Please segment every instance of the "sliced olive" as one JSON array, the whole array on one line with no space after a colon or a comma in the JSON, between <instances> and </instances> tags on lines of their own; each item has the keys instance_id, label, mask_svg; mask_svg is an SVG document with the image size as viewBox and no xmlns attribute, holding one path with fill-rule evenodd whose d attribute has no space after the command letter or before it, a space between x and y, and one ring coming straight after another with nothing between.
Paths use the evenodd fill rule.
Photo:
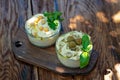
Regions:
<instances>
[{"instance_id":1,"label":"sliced olive","mask_svg":"<svg viewBox=\"0 0 120 80\"><path fill-rule=\"evenodd\" d=\"M70 49L73 51L76 51L76 47Z\"/></svg>"},{"instance_id":2,"label":"sliced olive","mask_svg":"<svg viewBox=\"0 0 120 80\"><path fill-rule=\"evenodd\" d=\"M75 48L76 47L76 43L73 41L72 41L68 43L70 49Z\"/></svg>"},{"instance_id":3,"label":"sliced olive","mask_svg":"<svg viewBox=\"0 0 120 80\"><path fill-rule=\"evenodd\" d=\"M74 37L72 36L68 36L67 41L69 42L74 40Z\"/></svg>"},{"instance_id":4,"label":"sliced olive","mask_svg":"<svg viewBox=\"0 0 120 80\"><path fill-rule=\"evenodd\" d=\"M77 38L79 39L75 39L75 43L78 45L82 44L81 43L81 38Z\"/></svg>"}]
</instances>

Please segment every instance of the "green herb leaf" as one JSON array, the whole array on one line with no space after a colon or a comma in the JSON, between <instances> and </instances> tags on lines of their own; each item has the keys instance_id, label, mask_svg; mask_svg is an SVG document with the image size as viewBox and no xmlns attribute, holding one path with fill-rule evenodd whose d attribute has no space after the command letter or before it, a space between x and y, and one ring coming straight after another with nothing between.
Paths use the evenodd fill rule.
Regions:
<instances>
[{"instance_id":1,"label":"green herb leaf","mask_svg":"<svg viewBox=\"0 0 120 80\"><path fill-rule=\"evenodd\" d=\"M56 20L62 21L63 19L59 17L63 14L60 12L56 11L54 12L45 12L44 15L45 16L47 17L47 21L50 28L54 30L55 30L58 25L59 24L54 23L55 19Z\"/></svg>"},{"instance_id":2,"label":"green herb leaf","mask_svg":"<svg viewBox=\"0 0 120 80\"><path fill-rule=\"evenodd\" d=\"M49 25L51 29L55 30L57 28L53 26L58 26L54 23L50 23L49 21L48 25Z\"/></svg>"},{"instance_id":3,"label":"green herb leaf","mask_svg":"<svg viewBox=\"0 0 120 80\"><path fill-rule=\"evenodd\" d=\"M80 68L83 68L87 66L89 62L90 58L90 54L87 52L83 52L80 56Z\"/></svg>"},{"instance_id":4,"label":"green herb leaf","mask_svg":"<svg viewBox=\"0 0 120 80\"><path fill-rule=\"evenodd\" d=\"M83 45L82 49L83 51L88 52L88 48L87 50L89 43L90 45L90 40L88 35L86 34L84 34L82 38L82 47Z\"/></svg>"}]
</instances>

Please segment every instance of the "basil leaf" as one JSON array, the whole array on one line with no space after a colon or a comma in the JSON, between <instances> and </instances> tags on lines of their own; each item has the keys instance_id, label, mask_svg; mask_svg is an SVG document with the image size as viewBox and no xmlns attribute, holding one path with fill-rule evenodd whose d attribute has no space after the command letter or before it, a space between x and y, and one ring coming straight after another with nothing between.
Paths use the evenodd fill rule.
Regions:
<instances>
[{"instance_id":1,"label":"basil leaf","mask_svg":"<svg viewBox=\"0 0 120 80\"><path fill-rule=\"evenodd\" d=\"M86 34L85 33L82 37L82 47L83 45L82 50L86 52L87 50L87 48L90 43L89 36Z\"/></svg>"},{"instance_id":2,"label":"basil leaf","mask_svg":"<svg viewBox=\"0 0 120 80\"><path fill-rule=\"evenodd\" d=\"M63 19L59 17L63 14L60 12L56 11L54 12L45 12L44 15L45 16L47 17L47 21L50 28L54 30L56 29L56 27L58 24L57 25L53 22L56 20L62 21Z\"/></svg>"},{"instance_id":3,"label":"basil leaf","mask_svg":"<svg viewBox=\"0 0 120 80\"><path fill-rule=\"evenodd\" d=\"M44 12L44 14L43 12L44 16L48 16L52 13Z\"/></svg>"},{"instance_id":4,"label":"basil leaf","mask_svg":"<svg viewBox=\"0 0 120 80\"><path fill-rule=\"evenodd\" d=\"M87 52L83 52L80 56L80 68L83 68L87 66L89 62L90 58L90 54Z\"/></svg>"},{"instance_id":5,"label":"basil leaf","mask_svg":"<svg viewBox=\"0 0 120 80\"><path fill-rule=\"evenodd\" d=\"M52 23L49 22L48 25L49 25L51 29L55 30L57 25L58 24Z\"/></svg>"}]
</instances>

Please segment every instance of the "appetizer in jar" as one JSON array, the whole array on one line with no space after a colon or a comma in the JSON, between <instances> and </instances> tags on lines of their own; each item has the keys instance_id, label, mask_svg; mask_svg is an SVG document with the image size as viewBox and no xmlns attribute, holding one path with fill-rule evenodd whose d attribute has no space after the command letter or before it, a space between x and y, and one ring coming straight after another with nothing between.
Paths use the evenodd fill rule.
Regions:
<instances>
[{"instance_id":1,"label":"appetizer in jar","mask_svg":"<svg viewBox=\"0 0 120 80\"><path fill-rule=\"evenodd\" d=\"M59 37L56 43L56 50L58 58L62 64L68 67L72 68L76 68L78 67L83 68L88 65L90 58L90 54L93 47L92 44L91 40L89 35L82 32L74 31L73 31L66 33Z\"/></svg>"},{"instance_id":2,"label":"appetizer in jar","mask_svg":"<svg viewBox=\"0 0 120 80\"><path fill-rule=\"evenodd\" d=\"M62 20L60 17L62 13L58 12L53 12L49 13L47 12L43 14L37 14L32 17L26 21L25 28L29 41L33 44L40 47L47 47L55 43L55 42L59 35L61 27L60 25L60 21Z\"/></svg>"}]
</instances>

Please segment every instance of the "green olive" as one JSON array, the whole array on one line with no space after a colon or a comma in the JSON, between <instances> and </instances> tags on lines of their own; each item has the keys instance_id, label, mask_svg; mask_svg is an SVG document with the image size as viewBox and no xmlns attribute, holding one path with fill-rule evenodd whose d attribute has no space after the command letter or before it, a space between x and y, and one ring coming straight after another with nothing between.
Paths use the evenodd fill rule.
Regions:
<instances>
[{"instance_id":1,"label":"green olive","mask_svg":"<svg viewBox=\"0 0 120 80\"><path fill-rule=\"evenodd\" d=\"M75 48L71 48L72 51L76 51L76 46Z\"/></svg>"},{"instance_id":2,"label":"green olive","mask_svg":"<svg viewBox=\"0 0 120 80\"><path fill-rule=\"evenodd\" d=\"M77 38L79 39L75 39L75 43L78 45L81 45L81 41L82 43L81 38Z\"/></svg>"},{"instance_id":3,"label":"green olive","mask_svg":"<svg viewBox=\"0 0 120 80\"><path fill-rule=\"evenodd\" d=\"M70 49L72 49L76 47L76 43L73 41L72 41L68 43Z\"/></svg>"},{"instance_id":4,"label":"green olive","mask_svg":"<svg viewBox=\"0 0 120 80\"><path fill-rule=\"evenodd\" d=\"M68 36L67 39L68 43L69 42L74 40L74 37L72 36Z\"/></svg>"}]
</instances>

